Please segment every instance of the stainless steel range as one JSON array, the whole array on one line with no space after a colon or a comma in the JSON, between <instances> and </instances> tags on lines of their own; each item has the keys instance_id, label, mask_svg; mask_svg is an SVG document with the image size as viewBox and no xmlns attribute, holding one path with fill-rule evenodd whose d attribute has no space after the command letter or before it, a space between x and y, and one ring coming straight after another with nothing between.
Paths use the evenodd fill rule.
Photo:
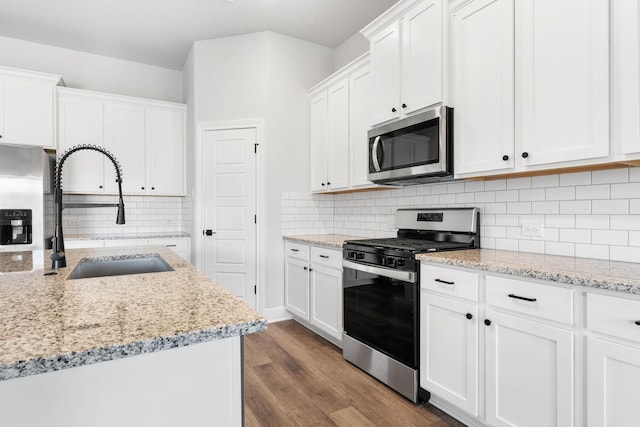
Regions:
<instances>
[{"instance_id":1,"label":"stainless steel range","mask_svg":"<svg viewBox=\"0 0 640 427\"><path fill-rule=\"evenodd\" d=\"M396 213L397 238L346 241L343 247L343 290L344 312L343 357L416 403L420 398L419 381L419 262L415 257L419 253L479 248L479 210L475 208L449 208L445 209L400 209Z\"/></svg>"}]
</instances>

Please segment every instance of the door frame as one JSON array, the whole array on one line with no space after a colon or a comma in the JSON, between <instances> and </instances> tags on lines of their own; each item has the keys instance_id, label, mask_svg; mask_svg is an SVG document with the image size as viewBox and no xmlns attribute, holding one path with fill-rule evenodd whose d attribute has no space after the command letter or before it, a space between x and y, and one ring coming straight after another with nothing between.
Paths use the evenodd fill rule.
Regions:
<instances>
[{"instance_id":1,"label":"door frame","mask_svg":"<svg viewBox=\"0 0 640 427\"><path fill-rule=\"evenodd\" d=\"M197 269L204 272L204 256L202 248L203 242L202 232L204 228L202 214L203 205L202 164L199 159L202 159L203 132L223 130L255 129L258 148L256 155L256 214L257 218L256 231L256 293L255 297L256 305L255 310L262 314L265 303L265 294L263 287L265 280L266 271L264 263L264 246L265 238L263 225L265 221L262 207L264 206L264 192L262 186L265 181L264 170L264 157L261 152L265 149L264 126L264 118L208 122L196 123L194 158L195 171L193 195L193 214L194 222L192 228L192 234L194 242L194 257Z\"/></svg>"}]
</instances>

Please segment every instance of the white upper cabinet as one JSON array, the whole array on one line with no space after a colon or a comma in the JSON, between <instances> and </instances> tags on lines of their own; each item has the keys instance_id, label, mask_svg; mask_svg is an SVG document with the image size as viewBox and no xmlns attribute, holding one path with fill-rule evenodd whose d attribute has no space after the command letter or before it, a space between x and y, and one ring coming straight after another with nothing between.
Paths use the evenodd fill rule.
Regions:
<instances>
[{"instance_id":1,"label":"white upper cabinet","mask_svg":"<svg viewBox=\"0 0 640 427\"><path fill-rule=\"evenodd\" d=\"M371 107L371 90L370 67L365 65L359 69L352 73L349 78L350 98L349 148L350 170L349 182L351 188L372 187L372 183L367 179L369 162L368 139L367 133L370 125Z\"/></svg>"},{"instance_id":2,"label":"white upper cabinet","mask_svg":"<svg viewBox=\"0 0 640 427\"><path fill-rule=\"evenodd\" d=\"M47 148L55 148L54 127L55 119L54 110L55 86L62 82L59 76L0 67L0 143L20 145L41 146Z\"/></svg>"},{"instance_id":3,"label":"white upper cabinet","mask_svg":"<svg viewBox=\"0 0 640 427\"><path fill-rule=\"evenodd\" d=\"M474 0L452 11L453 94L455 113L455 141L456 175L462 177L585 165L609 160L609 0L568 0L560 2L552 0Z\"/></svg>"},{"instance_id":4,"label":"white upper cabinet","mask_svg":"<svg viewBox=\"0 0 640 427\"><path fill-rule=\"evenodd\" d=\"M57 154L59 158L72 147L80 145L87 145L104 146L104 106L100 100L74 93L69 90L65 89L59 91L58 102L58 119L59 137ZM100 153L90 150L83 150L70 155L63 165L62 185L64 192L95 194L105 193L104 184L105 157Z\"/></svg>"},{"instance_id":5,"label":"white upper cabinet","mask_svg":"<svg viewBox=\"0 0 640 427\"><path fill-rule=\"evenodd\" d=\"M524 166L607 157L609 153L609 0L518 0L515 7L516 49L516 94L520 95L516 102L516 118L519 122L518 141L522 144L516 153L522 160Z\"/></svg>"},{"instance_id":6,"label":"white upper cabinet","mask_svg":"<svg viewBox=\"0 0 640 427\"><path fill-rule=\"evenodd\" d=\"M58 94L59 114L59 156L74 145L87 144L100 146L111 152L122 167L123 194L162 195L185 195L185 126L186 106L178 104L70 89L60 89ZM82 151L74 154L64 163L63 186L65 192L87 194L118 194L115 169L109 160L101 154L93 151Z\"/></svg>"},{"instance_id":7,"label":"white upper cabinet","mask_svg":"<svg viewBox=\"0 0 640 427\"><path fill-rule=\"evenodd\" d=\"M145 108L136 104L124 103L111 103L104 104L104 126L105 148L113 153L117 153L117 159L120 163L123 171L123 191L129 194L145 194L146 178L146 164L140 160L146 158L145 133ZM115 170L109 161L105 166L105 185L108 193L118 193Z\"/></svg>"},{"instance_id":8,"label":"white upper cabinet","mask_svg":"<svg viewBox=\"0 0 640 427\"><path fill-rule=\"evenodd\" d=\"M611 37L612 49L612 110L612 129L614 156L617 160L636 160L640 158L640 0L628 0L611 2L612 24L612 33Z\"/></svg>"},{"instance_id":9,"label":"white upper cabinet","mask_svg":"<svg viewBox=\"0 0 640 427\"><path fill-rule=\"evenodd\" d=\"M369 55L365 54L317 85L309 91L310 107L310 187L312 192L331 192L380 187L367 180L369 163L368 154L368 140L367 133L370 127L372 83L370 79Z\"/></svg>"},{"instance_id":10,"label":"white upper cabinet","mask_svg":"<svg viewBox=\"0 0 640 427\"><path fill-rule=\"evenodd\" d=\"M460 174L513 168L514 162L514 23L514 0L478 0L469 3L452 14L453 54L453 77L455 114L454 127L455 171Z\"/></svg>"},{"instance_id":11,"label":"white upper cabinet","mask_svg":"<svg viewBox=\"0 0 640 427\"><path fill-rule=\"evenodd\" d=\"M311 97L310 104L310 187L312 192L325 191L327 188L327 164L328 156L327 152L328 138L328 94L326 90L323 90Z\"/></svg>"},{"instance_id":12,"label":"white upper cabinet","mask_svg":"<svg viewBox=\"0 0 640 427\"><path fill-rule=\"evenodd\" d=\"M146 186L147 194L156 195L186 195L185 164L185 148L186 112L184 107L174 108L146 107L146 121L147 173Z\"/></svg>"},{"instance_id":13,"label":"white upper cabinet","mask_svg":"<svg viewBox=\"0 0 640 427\"><path fill-rule=\"evenodd\" d=\"M370 40L371 66L372 98L371 124L382 123L420 110L432 105L442 102L442 69L443 65L442 54L442 0L406 0L398 3L361 31Z\"/></svg>"}]
</instances>

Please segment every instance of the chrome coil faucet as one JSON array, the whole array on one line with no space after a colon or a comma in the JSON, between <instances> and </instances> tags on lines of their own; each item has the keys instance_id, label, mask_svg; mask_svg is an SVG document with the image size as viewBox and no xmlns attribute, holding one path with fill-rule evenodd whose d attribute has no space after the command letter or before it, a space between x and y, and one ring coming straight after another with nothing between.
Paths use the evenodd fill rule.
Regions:
<instances>
[{"instance_id":1,"label":"chrome coil faucet","mask_svg":"<svg viewBox=\"0 0 640 427\"><path fill-rule=\"evenodd\" d=\"M101 147L93 145L79 145L71 148L64 153L57 162L55 170L54 191L55 227L52 247L53 251L49 258L52 260L52 268L55 269L66 267L66 262L63 233L62 220L62 210L65 208L87 208L110 207L118 207L116 224L125 224L125 215L122 191L122 175L121 166L113 154ZM86 203L75 203L63 204L63 193L61 181L63 165L67 158L73 153L84 150L92 150L104 154L113 164L116 171L116 182L118 183L119 201L117 204Z\"/></svg>"}]
</instances>

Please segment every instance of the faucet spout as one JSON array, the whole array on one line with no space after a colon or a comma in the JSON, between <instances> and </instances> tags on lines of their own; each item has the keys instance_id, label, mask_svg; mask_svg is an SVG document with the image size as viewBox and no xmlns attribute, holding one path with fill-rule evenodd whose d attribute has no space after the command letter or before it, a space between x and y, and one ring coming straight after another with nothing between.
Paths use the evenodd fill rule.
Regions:
<instances>
[{"instance_id":1,"label":"faucet spout","mask_svg":"<svg viewBox=\"0 0 640 427\"><path fill-rule=\"evenodd\" d=\"M125 213L122 192L122 175L121 166L113 154L101 147L93 145L79 145L71 148L62 155L56 164L54 186L55 184L54 195L55 223L53 242L53 251L49 258L52 260L52 268L55 269L66 267L66 258L65 253L62 222L63 198L63 193L61 181L63 165L69 156L78 151L86 150L90 150L99 152L106 156L114 165L116 172L116 181L118 184L119 197L116 224L125 224ZM86 207L99 207L87 205Z\"/></svg>"}]
</instances>

